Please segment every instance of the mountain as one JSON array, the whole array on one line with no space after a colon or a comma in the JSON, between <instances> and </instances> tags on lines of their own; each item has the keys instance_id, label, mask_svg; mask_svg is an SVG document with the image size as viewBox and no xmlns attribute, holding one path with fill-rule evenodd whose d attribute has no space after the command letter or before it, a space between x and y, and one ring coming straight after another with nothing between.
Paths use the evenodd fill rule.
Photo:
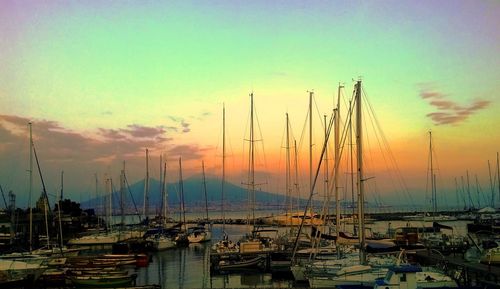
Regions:
<instances>
[{"instance_id":1,"label":"mountain","mask_svg":"<svg viewBox=\"0 0 500 289\"><path fill-rule=\"evenodd\" d=\"M184 201L186 208L205 206L205 200L203 188L203 180L199 177L191 177L183 181L184 195ZM247 189L225 181L225 203L227 207L237 207L246 206L248 199L248 193ZM133 208L133 202L141 212L144 201L144 179L130 185L125 195L125 208ZM209 206L218 209L221 203L221 180L214 178L206 178L207 196ZM279 206L285 202L285 196L278 194L260 191L255 191L255 200L258 207L265 206L268 208ZM151 210L160 208L161 204L160 182L156 179L150 179L149 186L149 206ZM172 208L177 208L180 202L179 195L179 183L167 183L168 201L168 205ZM113 195L113 207L118 209L120 196L119 188L115 187ZM82 203L82 207L91 207L98 203L95 198ZM101 198L98 202L103 202Z\"/></svg>"}]
</instances>

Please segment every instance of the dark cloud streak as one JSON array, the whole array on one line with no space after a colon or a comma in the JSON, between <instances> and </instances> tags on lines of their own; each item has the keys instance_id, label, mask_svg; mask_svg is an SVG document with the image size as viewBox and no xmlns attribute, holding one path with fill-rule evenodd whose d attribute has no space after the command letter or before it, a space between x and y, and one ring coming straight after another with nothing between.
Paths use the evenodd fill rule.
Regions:
<instances>
[{"instance_id":1,"label":"dark cloud streak","mask_svg":"<svg viewBox=\"0 0 500 289\"><path fill-rule=\"evenodd\" d=\"M454 101L447 99L448 95L447 95L435 90L427 85L421 85L420 96L422 99L427 100L429 104L437 109L439 111L427 114L427 117L431 118L436 125L456 125L466 120L475 113L488 107L492 102L488 100L475 99L468 105L463 106Z\"/></svg>"}]
</instances>

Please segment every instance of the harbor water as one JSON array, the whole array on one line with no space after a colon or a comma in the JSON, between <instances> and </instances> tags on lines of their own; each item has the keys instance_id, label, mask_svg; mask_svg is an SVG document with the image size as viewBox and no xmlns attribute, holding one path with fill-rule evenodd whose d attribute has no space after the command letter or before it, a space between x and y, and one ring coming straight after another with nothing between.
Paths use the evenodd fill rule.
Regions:
<instances>
[{"instance_id":1,"label":"harbor water","mask_svg":"<svg viewBox=\"0 0 500 289\"><path fill-rule=\"evenodd\" d=\"M191 244L186 247L173 248L165 251L151 253L151 262L148 267L135 269L137 276L137 285L157 284L164 288L294 288L298 286L307 286L307 284L296 284L292 276L284 275L277 276L266 272L247 270L229 274L210 274L210 246L222 238L222 225L214 224L212 230L212 242L197 244ZM389 227L394 228L408 226L431 226L432 222L414 221L380 221L366 226L375 232L385 232ZM225 231L229 239L236 242L251 230L250 226L242 225L225 225ZM464 235L467 221L441 222L454 228L453 234ZM287 228L280 228L281 232Z\"/></svg>"}]
</instances>

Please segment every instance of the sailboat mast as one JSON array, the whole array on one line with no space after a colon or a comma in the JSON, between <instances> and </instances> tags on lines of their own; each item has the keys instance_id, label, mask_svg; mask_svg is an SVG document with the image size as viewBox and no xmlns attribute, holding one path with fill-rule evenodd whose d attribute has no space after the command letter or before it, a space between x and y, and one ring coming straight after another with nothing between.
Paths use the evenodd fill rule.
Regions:
<instances>
[{"instance_id":1,"label":"sailboat mast","mask_svg":"<svg viewBox=\"0 0 500 289\"><path fill-rule=\"evenodd\" d=\"M224 234L225 230L225 217L224 198L225 178L225 104L223 104L223 132L222 153L222 173L221 194L221 211L223 224L222 225L222 231Z\"/></svg>"},{"instance_id":2,"label":"sailboat mast","mask_svg":"<svg viewBox=\"0 0 500 289\"><path fill-rule=\"evenodd\" d=\"M480 187L478 179L477 174L475 174L476 188L477 199L478 205L478 209L482 208L481 207L480 198Z\"/></svg>"},{"instance_id":3,"label":"sailboat mast","mask_svg":"<svg viewBox=\"0 0 500 289\"><path fill-rule=\"evenodd\" d=\"M364 212L364 184L362 150L362 116L361 93L361 81L359 80L356 85L356 114L357 118L356 123L357 126L356 131L357 155L357 164L358 172L357 176L358 188L358 199L359 226L360 253L360 260L361 264L366 264L365 243L365 235Z\"/></svg>"},{"instance_id":4,"label":"sailboat mast","mask_svg":"<svg viewBox=\"0 0 500 289\"><path fill-rule=\"evenodd\" d=\"M182 172L182 164L181 157L179 157L179 183L180 191L181 203L181 207L182 221L184 230L186 230L185 208L184 199L183 183Z\"/></svg>"},{"instance_id":5,"label":"sailboat mast","mask_svg":"<svg viewBox=\"0 0 500 289\"><path fill-rule=\"evenodd\" d=\"M291 225L292 203L292 199L290 187L290 149L289 128L289 116L287 112L286 114L286 174L285 178L286 186L286 196L288 204L287 209L287 221L290 220L290 225Z\"/></svg>"},{"instance_id":6,"label":"sailboat mast","mask_svg":"<svg viewBox=\"0 0 500 289\"><path fill-rule=\"evenodd\" d=\"M109 178L109 221L110 231L112 231L112 226L114 225L113 216L112 201L113 203L113 187L112 178Z\"/></svg>"},{"instance_id":7,"label":"sailboat mast","mask_svg":"<svg viewBox=\"0 0 500 289\"><path fill-rule=\"evenodd\" d=\"M125 193L125 186L126 188L125 179L125 161L123 161L123 168L121 172L120 179L120 206L121 222L121 226L123 230L125 223L124 201Z\"/></svg>"},{"instance_id":8,"label":"sailboat mast","mask_svg":"<svg viewBox=\"0 0 500 289\"><path fill-rule=\"evenodd\" d=\"M470 204L470 207L471 205L473 209L474 208L474 204L471 196L470 187L469 174L468 170L466 170L467 184L467 191Z\"/></svg>"},{"instance_id":9,"label":"sailboat mast","mask_svg":"<svg viewBox=\"0 0 500 289\"><path fill-rule=\"evenodd\" d=\"M329 180L328 177L329 173L328 158L328 152L327 125L328 127L327 119L327 115L324 115L324 137L326 146L325 149L324 156L325 168L324 185L324 189L326 204L326 214L325 219L329 214L330 198L330 194L328 190L328 184Z\"/></svg>"},{"instance_id":10,"label":"sailboat mast","mask_svg":"<svg viewBox=\"0 0 500 289\"><path fill-rule=\"evenodd\" d=\"M354 151L353 134L352 115L353 109L352 105L352 100L350 100L349 103L349 135L349 144L350 150L349 148L350 155L349 153L350 159L350 169L351 191L351 198L352 216L353 222L354 224L355 208L355 199L354 172L353 149ZM354 226L354 232L356 232L356 226Z\"/></svg>"},{"instance_id":11,"label":"sailboat mast","mask_svg":"<svg viewBox=\"0 0 500 289\"><path fill-rule=\"evenodd\" d=\"M434 179L435 181L433 166L433 157L432 138L432 133L433 132L429 131L429 151L430 165L430 169L431 189L431 199L433 211L433 217L436 216L436 212L437 210L436 205L435 194L435 190Z\"/></svg>"},{"instance_id":12,"label":"sailboat mast","mask_svg":"<svg viewBox=\"0 0 500 289\"><path fill-rule=\"evenodd\" d=\"M340 91L343 86L339 85L338 90L337 105L334 116L335 117L334 132L334 150L335 148L334 155L335 160L334 171L334 179L335 191L336 213L336 230L337 238L340 231L340 207L339 192L338 177L340 161L339 159L340 155L339 153L340 147L339 148L340 141L339 137L340 125Z\"/></svg>"},{"instance_id":13,"label":"sailboat mast","mask_svg":"<svg viewBox=\"0 0 500 289\"><path fill-rule=\"evenodd\" d=\"M489 175L490 183L491 197L491 201L490 205L493 209L494 207L494 187L492 178L490 162L488 159L488 165Z\"/></svg>"},{"instance_id":14,"label":"sailboat mast","mask_svg":"<svg viewBox=\"0 0 500 289\"><path fill-rule=\"evenodd\" d=\"M209 220L208 211L208 205L207 190L206 181L205 170L204 161L202 161L202 165L203 181L204 192L205 202L206 220L207 221Z\"/></svg>"},{"instance_id":15,"label":"sailboat mast","mask_svg":"<svg viewBox=\"0 0 500 289\"><path fill-rule=\"evenodd\" d=\"M500 198L500 165L499 158L499 154L497 151L497 180L498 184L499 196L499 200Z\"/></svg>"},{"instance_id":16,"label":"sailboat mast","mask_svg":"<svg viewBox=\"0 0 500 289\"><path fill-rule=\"evenodd\" d=\"M30 137L29 150L30 154L29 155L29 167L30 165L29 172L29 207L30 205L29 214L29 251L31 252L33 248L32 249L33 231L33 227L32 206L33 208L32 199L33 176L33 151L32 130L32 124L33 123L29 122L29 139Z\"/></svg>"},{"instance_id":17,"label":"sailboat mast","mask_svg":"<svg viewBox=\"0 0 500 289\"><path fill-rule=\"evenodd\" d=\"M62 225L61 214L62 206L61 208L63 198L64 184L63 180L64 176L64 171L61 171L61 191L58 206L58 217L60 240L60 245L61 251L63 246L63 242Z\"/></svg>"},{"instance_id":18,"label":"sailboat mast","mask_svg":"<svg viewBox=\"0 0 500 289\"><path fill-rule=\"evenodd\" d=\"M149 152L147 148L146 150L146 173L144 191L144 199L143 210L144 218L147 218L149 202Z\"/></svg>"},{"instance_id":19,"label":"sailboat mast","mask_svg":"<svg viewBox=\"0 0 500 289\"><path fill-rule=\"evenodd\" d=\"M312 172L312 105L313 93L311 90L309 93L309 186L310 190L308 190L312 193L313 182L312 177L313 179Z\"/></svg>"},{"instance_id":20,"label":"sailboat mast","mask_svg":"<svg viewBox=\"0 0 500 289\"><path fill-rule=\"evenodd\" d=\"M96 209L95 213L97 218L98 224L98 228L102 227L101 226L101 219L100 219L98 214L97 213L97 206L98 208L100 204L98 196L98 180L97 173L94 174L95 178L95 205Z\"/></svg>"},{"instance_id":21,"label":"sailboat mast","mask_svg":"<svg viewBox=\"0 0 500 289\"><path fill-rule=\"evenodd\" d=\"M33 151L39 174L42 185L42 191L43 189L42 197L44 201L45 213L45 220L47 239L47 245L50 245L49 237L48 218L47 214L50 212L50 207L48 201L48 196L46 190L45 183L42 174L40 166L35 147L34 146L33 141L32 144Z\"/></svg>"},{"instance_id":22,"label":"sailboat mast","mask_svg":"<svg viewBox=\"0 0 500 289\"><path fill-rule=\"evenodd\" d=\"M163 177L162 170L163 166L162 159L162 155L160 152L159 169L159 189L161 200L160 212L159 213L161 219L163 208L163 192L164 194L163 187Z\"/></svg>"},{"instance_id":23,"label":"sailboat mast","mask_svg":"<svg viewBox=\"0 0 500 289\"><path fill-rule=\"evenodd\" d=\"M255 225L255 169L254 148L254 110L253 91L251 94L251 110L250 131L250 159L251 167L250 172L251 176L251 205L252 215L253 225Z\"/></svg>"},{"instance_id":24,"label":"sailboat mast","mask_svg":"<svg viewBox=\"0 0 500 289\"><path fill-rule=\"evenodd\" d=\"M295 138L294 140L294 164L295 178L294 183L297 196L297 209L300 209L300 193L298 181L298 161L297 144Z\"/></svg>"},{"instance_id":25,"label":"sailboat mast","mask_svg":"<svg viewBox=\"0 0 500 289\"><path fill-rule=\"evenodd\" d=\"M163 214L164 226L166 226L167 222L167 217L168 195L166 179L166 160L163 165L164 169L163 170L163 183L162 190Z\"/></svg>"}]
</instances>

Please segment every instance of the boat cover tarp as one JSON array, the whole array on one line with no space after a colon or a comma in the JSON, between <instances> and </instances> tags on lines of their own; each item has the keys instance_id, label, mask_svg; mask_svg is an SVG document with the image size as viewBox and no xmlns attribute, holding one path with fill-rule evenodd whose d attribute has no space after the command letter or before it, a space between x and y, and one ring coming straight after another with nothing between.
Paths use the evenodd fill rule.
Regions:
<instances>
[{"instance_id":1,"label":"boat cover tarp","mask_svg":"<svg viewBox=\"0 0 500 289\"><path fill-rule=\"evenodd\" d=\"M435 222L433 222L433 228L446 229L453 230L453 227L445 225Z\"/></svg>"},{"instance_id":2,"label":"boat cover tarp","mask_svg":"<svg viewBox=\"0 0 500 289\"><path fill-rule=\"evenodd\" d=\"M328 240L336 240L337 238L337 237L332 235L321 233L318 236L323 239ZM316 227L317 226L312 226L312 236L316 236L316 235L318 231Z\"/></svg>"}]
</instances>

